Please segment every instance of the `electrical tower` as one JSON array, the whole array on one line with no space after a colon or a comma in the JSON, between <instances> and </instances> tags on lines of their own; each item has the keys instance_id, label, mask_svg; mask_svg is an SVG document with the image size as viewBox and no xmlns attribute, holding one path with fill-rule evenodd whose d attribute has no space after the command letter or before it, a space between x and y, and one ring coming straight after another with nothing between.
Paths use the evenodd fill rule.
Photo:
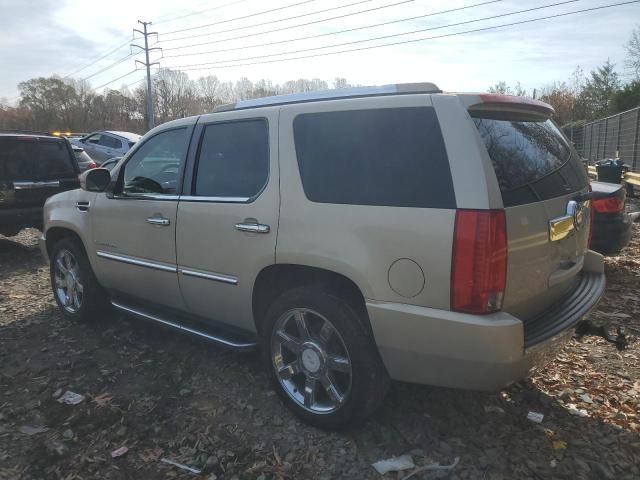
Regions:
<instances>
[{"instance_id":1,"label":"electrical tower","mask_svg":"<svg viewBox=\"0 0 640 480\"><path fill-rule=\"evenodd\" d=\"M156 62L150 63L149 56L149 52L155 50L163 50L159 47L153 48L149 48L148 36L153 35L157 36L157 32L148 32L148 28L153 22L146 22L138 20L138 23L143 24L143 31L136 29L133 30L143 35L144 39L144 47L135 44L131 44L131 47L136 47L145 51L146 62L142 62L138 60L134 61L146 67L147 77L146 112L147 126L150 131L154 126L154 114L152 98L151 77L150 67L160 63Z\"/></svg>"}]
</instances>

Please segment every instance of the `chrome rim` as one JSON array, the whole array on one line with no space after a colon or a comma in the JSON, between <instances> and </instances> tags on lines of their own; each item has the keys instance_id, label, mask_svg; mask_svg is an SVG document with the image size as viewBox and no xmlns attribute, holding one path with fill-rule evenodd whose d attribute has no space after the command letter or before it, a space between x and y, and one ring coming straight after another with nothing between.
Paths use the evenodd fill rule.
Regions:
<instances>
[{"instance_id":1,"label":"chrome rim","mask_svg":"<svg viewBox=\"0 0 640 480\"><path fill-rule=\"evenodd\" d=\"M309 309L296 308L286 312L276 321L271 340L272 362L278 379L282 387L293 400L307 411L317 414L327 414L335 411L343 405L350 392L352 380L352 369L349 354L342 338L331 322L319 313Z\"/></svg>"},{"instance_id":2,"label":"chrome rim","mask_svg":"<svg viewBox=\"0 0 640 480\"><path fill-rule=\"evenodd\" d=\"M72 253L68 250L62 249L56 255L54 262L54 275L55 293L59 302L65 310L71 313L75 313L81 308L83 299L83 286L81 282L78 262Z\"/></svg>"}]
</instances>

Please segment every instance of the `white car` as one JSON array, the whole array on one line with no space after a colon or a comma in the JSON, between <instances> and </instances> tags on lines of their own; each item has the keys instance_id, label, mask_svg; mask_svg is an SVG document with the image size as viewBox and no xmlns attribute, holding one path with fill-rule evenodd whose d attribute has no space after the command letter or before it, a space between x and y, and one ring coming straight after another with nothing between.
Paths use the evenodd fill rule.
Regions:
<instances>
[{"instance_id":1,"label":"white car","mask_svg":"<svg viewBox=\"0 0 640 480\"><path fill-rule=\"evenodd\" d=\"M97 131L78 139L69 139L71 143L83 148L90 157L99 164L113 157L122 156L142 137L135 133L120 131Z\"/></svg>"}]
</instances>

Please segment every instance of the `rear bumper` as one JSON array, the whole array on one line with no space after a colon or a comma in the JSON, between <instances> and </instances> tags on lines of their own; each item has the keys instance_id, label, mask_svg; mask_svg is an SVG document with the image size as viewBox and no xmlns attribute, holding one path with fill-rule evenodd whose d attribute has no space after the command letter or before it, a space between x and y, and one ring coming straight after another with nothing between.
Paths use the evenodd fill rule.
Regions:
<instances>
[{"instance_id":1,"label":"rear bumper","mask_svg":"<svg viewBox=\"0 0 640 480\"><path fill-rule=\"evenodd\" d=\"M632 233L632 223L628 213L622 213L618 214L595 214L591 242L591 248L600 253L605 254L613 254L617 253L629 243Z\"/></svg>"},{"instance_id":2,"label":"rear bumper","mask_svg":"<svg viewBox=\"0 0 640 480\"><path fill-rule=\"evenodd\" d=\"M385 365L391 377L396 380L450 387L485 390L496 390L527 376L534 370L554 358L556 353L573 334L573 328L599 301L604 291L605 279L602 269L602 257L590 251L590 260L586 261L581 280L575 290L558 305L525 324L505 311L487 315L473 315L409 305L370 301L366 304L376 342Z\"/></svg>"}]
</instances>

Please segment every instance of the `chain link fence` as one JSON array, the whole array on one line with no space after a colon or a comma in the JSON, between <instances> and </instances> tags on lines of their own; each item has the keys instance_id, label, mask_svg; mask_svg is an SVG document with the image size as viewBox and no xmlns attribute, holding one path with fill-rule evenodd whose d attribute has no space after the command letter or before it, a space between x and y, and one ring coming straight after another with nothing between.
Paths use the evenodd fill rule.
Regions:
<instances>
[{"instance_id":1,"label":"chain link fence","mask_svg":"<svg viewBox=\"0 0 640 480\"><path fill-rule=\"evenodd\" d=\"M640 106L633 109L602 119L588 123L583 126L574 126L565 128L564 132L574 144L581 156L589 160L590 164L603 159L617 157L630 166L632 172L640 172Z\"/></svg>"}]
</instances>

